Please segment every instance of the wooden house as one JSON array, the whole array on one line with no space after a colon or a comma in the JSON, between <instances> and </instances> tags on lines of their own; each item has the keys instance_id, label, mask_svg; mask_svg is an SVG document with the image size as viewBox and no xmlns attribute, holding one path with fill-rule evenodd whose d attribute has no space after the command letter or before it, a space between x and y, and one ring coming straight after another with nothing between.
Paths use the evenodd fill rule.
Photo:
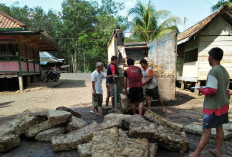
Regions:
<instances>
[{"instance_id":1,"label":"wooden house","mask_svg":"<svg viewBox=\"0 0 232 157\"><path fill-rule=\"evenodd\" d=\"M182 81L182 88L184 87L184 83L189 82L195 82L198 87L202 81L206 81L207 75L211 68L208 62L208 53L211 48L215 47L219 47L224 51L224 55L221 63L228 71L232 80L232 12L228 6L224 6L206 18L178 35L177 40L177 80Z\"/></svg>"},{"instance_id":2,"label":"wooden house","mask_svg":"<svg viewBox=\"0 0 232 157\"><path fill-rule=\"evenodd\" d=\"M26 83L30 83L32 81L36 81L36 79L40 74L40 66L39 51L55 51L59 50L59 47L53 40L46 32L40 30L36 31L32 31L27 28L26 25L0 11L0 78L5 80L0 82L6 82L0 85L7 86L6 78L13 78L18 77L18 80L20 91L23 91L23 81L25 85L25 81L23 79L27 80Z\"/></svg>"}]
</instances>

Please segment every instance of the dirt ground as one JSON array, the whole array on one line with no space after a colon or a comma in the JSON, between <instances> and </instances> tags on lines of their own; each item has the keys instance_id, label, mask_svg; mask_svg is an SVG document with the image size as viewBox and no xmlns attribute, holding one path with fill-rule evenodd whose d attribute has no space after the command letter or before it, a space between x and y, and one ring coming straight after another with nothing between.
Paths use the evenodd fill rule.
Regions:
<instances>
[{"instance_id":1,"label":"dirt ground","mask_svg":"<svg viewBox=\"0 0 232 157\"><path fill-rule=\"evenodd\" d=\"M61 78L58 82L51 82L47 83L40 82L32 85L26 89L24 93L12 92L0 92L0 125L11 119L16 115L28 109L34 113L43 112L49 109L55 109L58 107L63 106L71 108L74 108L83 115L84 120L89 123L95 120L98 122L102 121L103 117L97 117L90 113L91 107L91 83L90 74L72 74L62 73ZM172 113L164 114L161 113L161 106L155 102L153 104L152 110L170 121L183 124L196 123L201 125L203 116L202 112L203 96L195 98L191 92L177 89L176 96L176 100L167 102L164 103L171 112ZM50 157L54 156L58 157L65 156L78 156L76 150L57 153L53 153L52 151L50 142L41 142L29 141L24 139L19 147L6 153L0 155L4 157L17 157L21 156L28 157ZM158 148L157 157L181 157L185 155L175 152L171 152L161 148ZM222 149L222 153L224 157L228 156L232 156L232 139L224 141ZM187 134L190 143L189 145L190 149L188 153L192 152L196 148L201 136ZM215 139L211 139L209 143L202 153L202 157L210 157L212 156L207 150L215 147ZM232 111L230 108L230 123L232 119ZM105 84L103 82L103 91L106 91ZM103 97L106 98L106 92L104 92ZM104 100L103 104L105 104Z\"/></svg>"}]
</instances>

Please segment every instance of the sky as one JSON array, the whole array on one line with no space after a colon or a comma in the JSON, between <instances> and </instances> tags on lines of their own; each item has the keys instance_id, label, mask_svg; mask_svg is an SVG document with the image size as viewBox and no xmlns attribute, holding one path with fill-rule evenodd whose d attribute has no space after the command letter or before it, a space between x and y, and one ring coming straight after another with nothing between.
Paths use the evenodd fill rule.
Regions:
<instances>
[{"instance_id":1,"label":"sky","mask_svg":"<svg viewBox=\"0 0 232 157\"><path fill-rule=\"evenodd\" d=\"M155 6L157 10L166 10L170 11L172 16L176 16L180 18L183 22L178 26L181 33L184 29L184 17L186 17L187 18L185 27L186 29L197 23L205 18L211 14L212 14L212 10L211 9L212 5L216 4L218 0L152 0L152 2ZM8 6L10 6L16 2L19 2L19 6L29 5L27 6L32 7L40 6L46 11L50 9L52 9L56 11L61 11L61 4L64 0L0 0L0 3L2 3ZM133 7L134 7L137 2L136 0L114 0L117 2L123 2L125 6L125 9L120 11L119 14L123 16L127 16L128 10ZM149 0L141 0L142 3L147 4ZM99 2L102 0L95 0Z\"/></svg>"}]
</instances>

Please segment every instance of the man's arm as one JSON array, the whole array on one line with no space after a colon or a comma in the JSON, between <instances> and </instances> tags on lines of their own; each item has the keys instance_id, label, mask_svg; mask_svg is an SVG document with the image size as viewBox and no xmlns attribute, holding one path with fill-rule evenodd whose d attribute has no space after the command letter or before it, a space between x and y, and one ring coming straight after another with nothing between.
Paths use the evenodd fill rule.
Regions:
<instances>
[{"instance_id":1,"label":"man's arm","mask_svg":"<svg viewBox=\"0 0 232 157\"><path fill-rule=\"evenodd\" d=\"M124 85L125 95L128 95L127 88L127 78L128 76L126 71L124 71Z\"/></svg>"},{"instance_id":2,"label":"man's arm","mask_svg":"<svg viewBox=\"0 0 232 157\"><path fill-rule=\"evenodd\" d=\"M212 95L216 93L218 88L218 82L217 78L211 75L208 75L206 87L200 88L200 92L204 95Z\"/></svg>"},{"instance_id":3,"label":"man's arm","mask_svg":"<svg viewBox=\"0 0 232 157\"><path fill-rule=\"evenodd\" d=\"M125 95L128 95L127 88L127 77L124 77L124 85Z\"/></svg>"},{"instance_id":4,"label":"man's arm","mask_svg":"<svg viewBox=\"0 0 232 157\"><path fill-rule=\"evenodd\" d=\"M148 78L149 76L148 80L143 83L143 86L150 82L153 78L153 73L155 72L151 69L152 70L149 70L148 74L149 72L148 76L149 74Z\"/></svg>"},{"instance_id":5,"label":"man's arm","mask_svg":"<svg viewBox=\"0 0 232 157\"><path fill-rule=\"evenodd\" d=\"M93 95L96 96L95 83L95 81L92 81L92 83Z\"/></svg>"}]
</instances>

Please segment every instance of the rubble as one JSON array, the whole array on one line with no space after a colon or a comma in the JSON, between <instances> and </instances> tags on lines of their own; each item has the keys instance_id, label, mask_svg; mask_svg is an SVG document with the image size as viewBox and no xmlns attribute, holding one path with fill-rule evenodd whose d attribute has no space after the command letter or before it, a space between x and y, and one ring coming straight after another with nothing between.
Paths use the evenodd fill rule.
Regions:
<instances>
[{"instance_id":1,"label":"rubble","mask_svg":"<svg viewBox=\"0 0 232 157\"><path fill-rule=\"evenodd\" d=\"M100 157L104 156L107 157L114 156L115 152L115 149L117 144L117 140L119 135L119 131L118 131L117 127L114 127L110 129L106 129L102 131L96 132L93 134L92 143L92 157Z\"/></svg>"},{"instance_id":2,"label":"rubble","mask_svg":"<svg viewBox=\"0 0 232 157\"><path fill-rule=\"evenodd\" d=\"M119 137L128 137L129 132L128 131L124 131L120 129L119 130Z\"/></svg>"},{"instance_id":3,"label":"rubble","mask_svg":"<svg viewBox=\"0 0 232 157\"><path fill-rule=\"evenodd\" d=\"M20 139L18 135L3 135L5 136L1 136L0 139L0 152L5 152L14 148L20 145Z\"/></svg>"},{"instance_id":4,"label":"rubble","mask_svg":"<svg viewBox=\"0 0 232 157\"><path fill-rule=\"evenodd\" d=\"M127 138L123 137L119 137L118 140L118 142L116 148L116 152L117 156L121 156L138 157L148 157L149 155L149 141L146 139L145 138L141 139L140 138L136 139Z\"/></svg>"},{"instance_id":5,"label":"rubble","mask_svg":"<svg viewBox=\"0 0 232 157\"><path fill-rule=\"evenodd\" d=\"M122 121L122 129L125 130L129 130L130 125L136 126L149 125L150 123L141 116L136 114L136 115L131 116L127 118L124 118Z\"/></svg>"},{"instance_id":6,"label":"rubble","mask_svg":"<svg viewBox=\"0 0 232 157\"><path fill-rule=\"evenodd\" d=\"M129 135L130 137L137 138L146 138L151 142L155 142L162 146L163 147L173 151L177 151L184 152L187 150L188 146L188 140L184 132L180 132L166 127L158 124L150 123L149 125L137 126L130 126Z\"/></svg>"},{"instance_id":7,"label":"rubble","mask_svg":"<svg viewBox=\"0 0 232 157\"><path fill-rule=\"evenodd\" d=\"M58 128L54 128L43 131L39 133L35 136L35 139L38 141L52 141L52 137L60 135L64 133L65 129L64 127L60 127Z\"/></svg>"},{"instance_id":8,"label":"rubble","mask_svg":"<svg viewBox=\"0 0 232 157\"><path fill-rule=\"evenodd\" d=\"M0 136L8 135L12 134L20 136L22 134L29 128L35 125L36 124L36 120L34 116L32 116L31 112L28 110L25 111L17 116L11 121L0 126Z\"/></svg>"},{"instance_id":9,"label":"rubble","mask_svg":"<svg viewBox=\"0 0 232 157\"><path fill-rule=\"evenodd\" d=\"M58 151L62 151L67 150L76 149L77 145L80 144L87 143L91 141L93 136L93 134L95 131L99 131L103 129L95 122L94 122L80 129L72 131L67 134L62 135L58 136L52 138L52 145L53 151L57 152Z\"/></svg>"},{"instance_id":10,"label":"rubble","mask_svg":"<svg viewBox=\"0 0 232 157\"><path fill-rule=\"evenodd\" d=\"M73 115L71 118L71 120L68 124L66 130L70 132L71 131L76 130L86 125L86 123L83 119L74 117Z\"/></svg>"},{"instance_id":11,"label":"rubble","mask_svg":"<svg viewBox=\"0 0 232 157\"><path fill-rule=\"evenodd\" d=\"M34 137L36 134L42 131L52 128L51 124L49 120L47 120L47 121L40 123L32 127L25 131L25 136L28 138Z\"/></svg>"},{"instance_id":12,"label":"rubble","mask_svg":"<svg viewBox=\"0 0 232 157\"><path fill-rule=\"evenodd\" d=\"M40 112L42 113L38 113L34 114L35 117L37 122L40 123L44 122L48 120L47 113L48 112Z\"/></svg>"},{"instance_id":13,"label":"rubble","mask_svg":"<svg viewBox=\"0 0 232 157\"><path fill-rule=\"evenodd\" d=\"M202 134L202 126L194 124L189 124L185 126L184 127L184 131L189 133L199 135L201 136ZM224 127L224 139L228 139L232 137L232 132L228 130L227 131ZM211 137L216 138L216 129L214 128L212 129L211 130Z\"/></svg>"},{"instance_id":14,"label":"rubble","mask_svg":"<svg viewBox=\"0 0 232 157\"><path fill-rule=\"evenodd\" d=\"M144 114L144 118L154 123L156 123L164 125L174 130L181 131L183 131L183 125L181 124L179 124L168 121L165 119L156 114L150 110L149 110Z\"/></svg>"},{"instance_id":15,"label":"rubble","mask_svg":"<svg viewBox=\"0 0 232 157\"><path fill-rule=\"evenodd\" d=\"M119 114L115 114L111 113L107 115L104 117L104 122L109 121L107 120L112 120L117 121L121 123L122 121L122 119L130 117L132 115Z\"/></svg>"},{"instance_id":16,"label":"rubble","mask_svg":"<svg viewBox=\"0 0 232 157\"><path fill-rule=\"evenodd\" d=\"M77 118L81 118L82 116L82 115L73 109L72 108L68 108L63 106L56 108L56 110L67 111L65 112L70 112L72 115L73 116Z\"/></svg>"},{"instance_id":17,"label":"rubble","mask_svg":"<svg viewBox=\"0 0 232 157\"><path fill-rule=\"evenodd\" d=\"M52 126L56 126L69 122L71 119L71 113L69 112L57 110L49 110L48 113L48 119L49 119Z\"/></svg>"},{"instance_id":18,"label":"rubble","mask_svg":"<svg viewBox=\"0 0 232 157\"><path fill-rule=\"evenodd\" d=\"M102 129L109 129L113 127L121 128L121 122L118 120L119 121L115 120L109 120L104 122L100 124L99 124Z\"/></svg>"},{"instance_id":19,"label":"rubble","mask_svg":"<svg viewBox=\"0 0 232 157\"><path fill-rule=\"evenodd\" d=\"M228 124L223 124L223 129L225 130L232 131L232 123L226 123Z\"/></svg>"},{"instance_id":20,"label":"rubble","mask_svg":"<svg viewBox=\"0 0 232 157\"><path fill-rule=\"evenodd\" d=\"M91 157L92 155L91 148L92 150L92 142L84 144L82 144L78 145L77 147L78 155L81 157Z\"/></svg>"},{"instance_id":21,"label":"rubble","mask_svg":"<svg viewBox=\"0 0 232 157\"><path fill-rule=\"evenodd\" d=\"M158 144L156 143L149 143L150 152L149 156L151 157L155 157L158 149Z\"/></svg>"},{"instance_id":22,"label":"rubble","mask_svg":"<svg viewBox=\"0 0 232 157\"><path fill-rule=\"evenodd\" d=\"M120 92L120 97L121 107L123 112L128 113L130 109L130 106L128 98L125 94L121 93Z\"/></svg>"}]
</instances>

